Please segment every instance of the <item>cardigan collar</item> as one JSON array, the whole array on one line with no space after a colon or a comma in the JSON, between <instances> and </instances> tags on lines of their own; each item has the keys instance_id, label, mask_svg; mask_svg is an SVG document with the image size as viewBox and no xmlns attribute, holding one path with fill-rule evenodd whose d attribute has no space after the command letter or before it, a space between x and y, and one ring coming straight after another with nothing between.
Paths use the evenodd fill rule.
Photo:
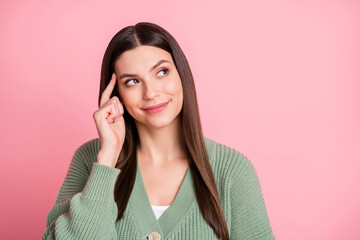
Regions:
<instances>
[{"instance_id":1,"label":"cardigan collar","mask_svg":"<svg viewBox=\"0 0 360 240\"><path fill-rule=\"evenodd\" d=\"M173 202L157 220L150 203L145 187L139 166L137 163L137 168L136 177L132 193L129 200L130 205L140 229L141 236L145 238L152 232L159 232L161 235L161 239L167 239L170 234L187 214L190 210L192 206L196 201L196 195L193 186L190 168L188 168L179 190Z\"/></svg>"},{"instance_id":2,"label":"cardigan collar","mask_svg":"<svg viewBox=\"0 0 360 240\"><path fill-rule=\"evenodd\" d=\"M143 240L146 239L149 234L153 232L159 232L161 236L161 239L167 239L176 228L186 216L196 202L195 190L193 186L193 181L190 166L188 169L178 192L173 202L157 220L156 217L151 206L145 187L139 165L137 164L136 178L132 192L129 201L130 207L139 226L139 230ZM214 143L205 137L205 142L209 158L210 159L212 155L213 145Z\"/></svg>"}]
</instances>

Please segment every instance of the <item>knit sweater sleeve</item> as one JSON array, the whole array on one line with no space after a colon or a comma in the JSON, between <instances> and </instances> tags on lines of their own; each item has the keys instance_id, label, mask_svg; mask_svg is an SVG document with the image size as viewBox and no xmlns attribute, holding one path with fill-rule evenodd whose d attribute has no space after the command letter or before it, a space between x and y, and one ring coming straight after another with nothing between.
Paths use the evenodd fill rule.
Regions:
<instances>
[{"instance_id":1,"label":"knit sweater sleeve","mask_svg":"<svg viewBox=\"0 0 360 240\"><path fill-rule=\"evenodd\" d=\"M42 240L49 239L116 239L116 234L115 223L118 212L113 193L116 180L120 170L96 163L96 151L95 150L97 143L94 139L84 144L77 149L74 154L64 181L59 191L54 205L48 214L45 233L43 235Z\"/></svg>"},{"instance_id":2,"label":"knit sweater sleeve","mask_svg":"<svg viewBox=\"0 0 360 240\"><path fill-rule=\"evenodd\" d=\"M230 239L272 240L276 238L273 235L266 208L259 180L256 172L251 162L243 154L239 153L237 155L237 164L235 164L233 180L231 187L231 226Z\"/></svg>"}]
</instances>

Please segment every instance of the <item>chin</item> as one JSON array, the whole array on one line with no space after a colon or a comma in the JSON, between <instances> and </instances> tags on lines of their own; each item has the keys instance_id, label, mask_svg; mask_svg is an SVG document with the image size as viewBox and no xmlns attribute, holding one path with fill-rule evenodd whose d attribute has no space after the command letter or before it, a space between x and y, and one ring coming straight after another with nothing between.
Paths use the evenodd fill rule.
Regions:
<instances>
[{"instance_id":1,"label":"chin","mask_svg":"<svg viewBox=\"0 0 360 240\"><path fill-rule=\"evenodd\" d=\"M145 123L144 124L150 127L150 126L154 128L162 128L167 126L171 124L174 120L175 119L163 118L157 118L159 119L153 118L155 119L151 119Z\"/></svg>"},{"instance_id":2,"label":"chin","mask_svg":"<svg viewBox=\"0 0 360 240\"><path fill-rule=\"evenodd\" d=\"M145 117L140 120L141 121L136 120L136 122L137 122L148 127L155 128L162 128L167 126L174 122L176 120L177 116L172 116L166 115L168 116L163 115L165 116L151 117Z\"/></svg>"}]
</instances>

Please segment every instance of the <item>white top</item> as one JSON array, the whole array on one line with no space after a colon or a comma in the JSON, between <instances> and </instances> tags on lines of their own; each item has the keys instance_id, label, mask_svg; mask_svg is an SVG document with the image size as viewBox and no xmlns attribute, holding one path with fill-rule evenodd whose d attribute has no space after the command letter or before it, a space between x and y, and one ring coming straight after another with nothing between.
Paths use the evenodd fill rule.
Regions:
<instances>
[{"instance_id":1,"label":"white top","mask_svg":"<svg viewBox=\"0 0 360 240\"><path fill-rule=\"evenodd\" d=\"M161 218L160 217L165 211L169 206L161 206L151 205L152 208L157 219Z\"/></svg>"}]
</instances>

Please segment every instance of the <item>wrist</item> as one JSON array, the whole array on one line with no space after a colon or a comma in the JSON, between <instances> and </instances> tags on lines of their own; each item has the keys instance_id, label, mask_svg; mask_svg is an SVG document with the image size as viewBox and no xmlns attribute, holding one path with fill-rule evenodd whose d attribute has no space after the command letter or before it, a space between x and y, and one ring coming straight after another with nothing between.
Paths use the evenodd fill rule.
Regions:
<instances>
[{"instance_id":1,"label":"wrist","mask_svg":"<svg viewBox=\"0 0 360 240\"><path fill-rule=\"evenodd\" d=\"M115 167L119 154L114 153L106 152L99 151L98 155L97 156L97 163L111 167L115 168Z\"/></svg>"}]
</instances>

